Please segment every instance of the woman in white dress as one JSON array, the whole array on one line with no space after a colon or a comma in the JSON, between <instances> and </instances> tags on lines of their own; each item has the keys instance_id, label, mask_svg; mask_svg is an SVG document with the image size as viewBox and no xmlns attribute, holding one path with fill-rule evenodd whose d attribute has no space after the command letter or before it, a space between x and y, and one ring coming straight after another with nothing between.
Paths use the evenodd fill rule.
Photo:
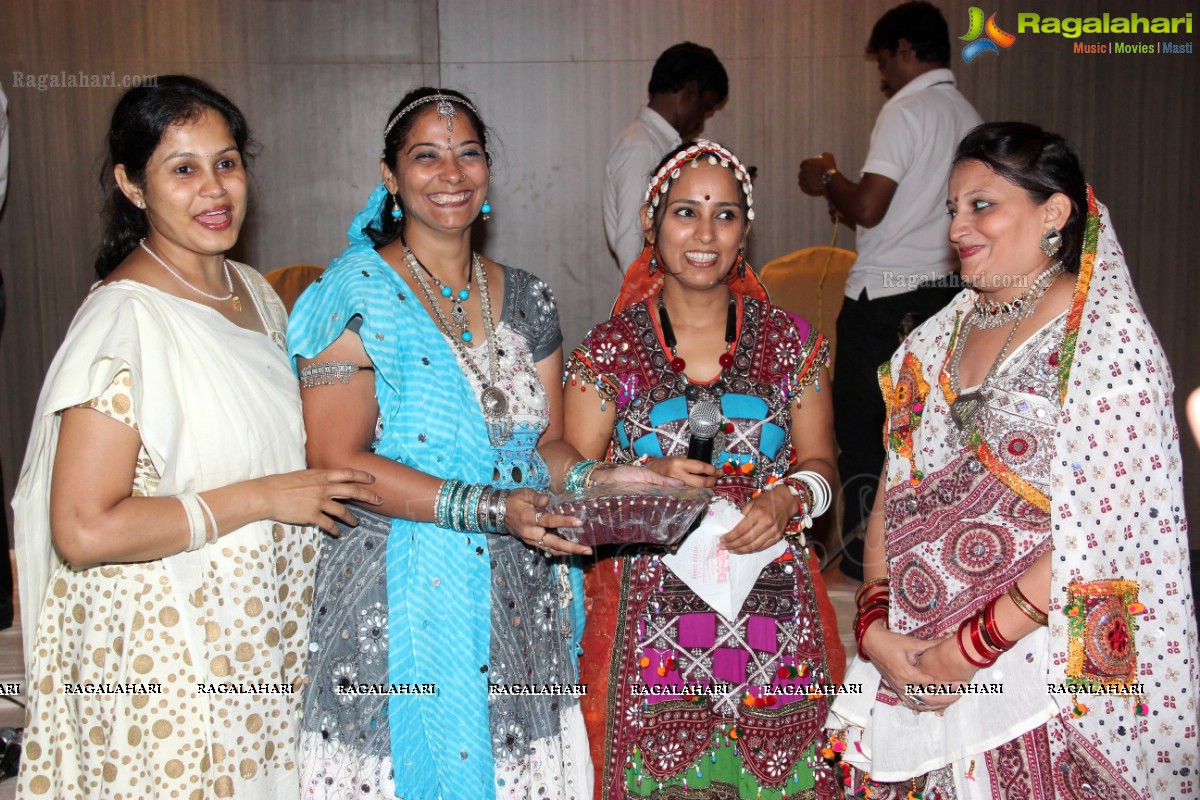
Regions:
<instances>
[{"instance_id":1,"label":"woman in white dress","mask_svg":"<svg viewBox=\"0 0 1200 800\"><path fill-rule=\"evenodd\" d=\"M43 387L14 503L29 700L18 793L22 797L98 798L198 797L287 798L298 796L295 741L318 532L352 516L335 497L375 504L372 475L356 470L306 471L298 387L286 360L284 307L256 271L224 258L235 243L246 212L248 130L240 110L208 85L188 76L163 76L124 95L116 107L108 136L109 223L96 267L99 278L73 322Z\"/></svg>"}]
</instances>

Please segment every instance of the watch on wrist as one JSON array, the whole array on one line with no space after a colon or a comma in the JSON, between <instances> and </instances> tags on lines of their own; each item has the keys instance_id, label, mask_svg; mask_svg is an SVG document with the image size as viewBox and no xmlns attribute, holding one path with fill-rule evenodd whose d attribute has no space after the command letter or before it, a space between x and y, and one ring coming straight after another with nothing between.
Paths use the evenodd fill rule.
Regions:
<instances>
[{"instance_id":1,"label":"watch on wrist","mask_svg":"<svg viewBox=\"0 0 1200 800\"><path fill-rule=\"evenodd\" d=\"M838 172L837 167L831 167L831 168L823 172L821 176L821 181L824 188L828 189Z\"/></svg>"}]
</instances>

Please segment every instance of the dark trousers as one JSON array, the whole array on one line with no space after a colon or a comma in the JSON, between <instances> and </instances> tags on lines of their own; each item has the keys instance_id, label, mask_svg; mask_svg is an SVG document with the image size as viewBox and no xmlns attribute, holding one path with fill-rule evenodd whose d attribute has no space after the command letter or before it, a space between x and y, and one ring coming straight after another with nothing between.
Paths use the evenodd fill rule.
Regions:
<instances>
[{"instance_id":1,"label":"dark trousers","mask_svg":"<svg viewBox=\"0 0 1200 800\"><path fill-rule=\"evenodd\" d=\"M878 368L890 360L903 338L917 326L946 305L958 292L957 287L923 286L911 292L870 300L864 290L858 298L846 298L837 320L837 348L833 390L835 433L840 450L838 466L844 500L843 536L848 537L869 516L885 461L885 451L882 440L885 406L878 382ZM862 580L863 543L860 538L847 542L840 568L849 577Z\"/></svg>"}]
</instances>

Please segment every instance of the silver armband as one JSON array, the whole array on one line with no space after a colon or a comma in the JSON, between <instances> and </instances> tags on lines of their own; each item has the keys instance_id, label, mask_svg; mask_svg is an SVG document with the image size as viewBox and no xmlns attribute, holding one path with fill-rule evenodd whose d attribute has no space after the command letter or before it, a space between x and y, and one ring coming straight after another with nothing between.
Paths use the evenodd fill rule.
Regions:
<instances>
[{"instance_id":1,"label":"silver armband","mask_svg":"<svg viewBox=\"0 0 1200 800\"><path fill-rule=\"evenodd\" d=\"M363 369L372 369L360 367L348 361L332 361L330 362L314 362L302 368L299 372L302 388L309 388L324 385L332 385L336 383L348 384L350 377Z\"/></svg>"}]
</instances>

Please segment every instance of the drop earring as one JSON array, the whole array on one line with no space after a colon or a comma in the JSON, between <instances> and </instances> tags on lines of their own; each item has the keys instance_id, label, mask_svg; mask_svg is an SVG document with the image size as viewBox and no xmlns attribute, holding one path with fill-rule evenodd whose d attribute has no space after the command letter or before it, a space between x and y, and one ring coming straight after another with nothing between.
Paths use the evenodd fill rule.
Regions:
<instances>
[{"instance_id":1,"label":"drop earring","mask_svg":"<svg viewBox=\"0 0 1200 800\"><path fill-rule=\"evenodd\" d=\"M738 253L736 271L738 279L742 281L745 277L746 271L746 267L744 253L745 253L744 248L740 248Z\"/></svg>"},{"instance_id":2,"label":"drop earring","mask_svg":"<svg viewBox=\"0 0 1200 800\"><path fill-rule=\"evenodd\" d=\"M393 204L393 208L390 213L393 220L398 221L403 218L403 211L399 203L396 192L392 194Z\"/></svg>"},{"instance_id":3,"label":"drop earring","mask_svg":"<svg viewBox=\"0 0 1200 800\"><path fill-rule=\"evenodd\" d=\"M658 270L659 264L656 256L652 256L651 260L649 261L648 268L648 273L651 277L656 274Z\"/></svg>"},{"instance_id":4,"label":"drop earring","mask_svg":"<svg viewBox=\"0 0 1200 800\"><path fill-rule=\"evenodd\" d=\"M492 212L492 207L489 200L485 200L481 208L481 212L482 218L485 221L489 220Z\"/></svg>"}]
</instances>

